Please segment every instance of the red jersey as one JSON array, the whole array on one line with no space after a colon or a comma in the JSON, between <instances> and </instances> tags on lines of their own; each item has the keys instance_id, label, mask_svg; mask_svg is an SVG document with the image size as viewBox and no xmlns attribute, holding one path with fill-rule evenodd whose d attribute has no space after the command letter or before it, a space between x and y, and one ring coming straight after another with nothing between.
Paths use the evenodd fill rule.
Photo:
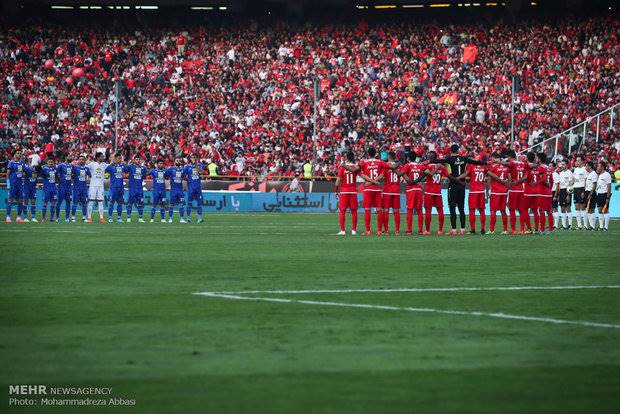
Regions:
<instances>
[{"instance_id":1,"label":"red jersey","mask_svg":"<svg viewBox=\"0 0 620 414\"><path fill-rule=\"evenodd\" d=\"M444 166L440 166L439 170L434 174L430 176L426 176L426 181L425 194L436 195L441 195L441 182L442 176L447 177L449 176L449 172ZM434 171L437 164L428 164L425 169L425 170L430 172Z\"/></svg>"},{"instance_id":2,"label":"red jersey","mask_svg":"<svg viewBox=\"0 0 620 414\"><path fill-rule=\"evenodd\" d=\"M536 170L528 169L527 178L524 183L524 195L537 195L539 191L539 176Z\"/></svg>"},{"instance_id":3,"label":"red jersey","mask_svg":"<svg viewBox=\"0 0 620 414\"><path fill-rule=\"evenodd\" d=\"M528 175L530 169L528 163L521 161L510 161L511 175L511 181L519 181ZM524 183L518 183L511 186L510 189L511 191L516 192L523 191L524 187Z\"/></svg>"},{"instance_id":4,"label":"red jersey","mask_svg":"<svg viewBox=\"0 0 620 414\"><path fill-rule=\"evenodd\" d=\"M409 162L400 169L409 179L414 180L414 181L418 179L426 168L425 164L413 162ZM408 184L406 185L407 190L414 189L421 189L421 183L417 183L412 185Z\"/></svg>"},{"instance_id":5,"label":"red jersey","mask_svg":"<svg viewBox=\"0 0 620 414\"><path fill-rule=\"evenodd\" d=\"M357 194L357 184L356 186L357 180L358 172L351 172L346 169L342 165L338 169L338 176L340 179L340 194ZM354 164L346 164L350 166L354 166Z\"/></svg>"},{"instance_id":6,"label":"red jersey","mask_svg":"<svg viewBox=\"0 0 620 414\"><path fill-rule=\"evenodd\" d=\"M489 172L491 172L503 180L507 180L509 174L511 170L510 167L505 166L500 164L496 164L489 167ZM491 179L491 194L507 194L507 186L504 184L492 178Z\"/></svg>"},{"instance_id":7,"label":"red jersey","mask_svg":"<svg viewBox=\"0 0 620 414\"><path fill-rule=\"evenodd\" d=\"M553 168L547 165L541 164L537 169L539 188L538 194L543 195L552 195L553 177Z\"/></svg>"},{"instance_id":8,"label":"red jersey","mask_svg":"<svg viewBox=\"0 0 620 414\"><path fill-rule=\"evenodd\" d=\"M386 167L384 171L384 183L383 194L400 194L400 178L395 171L390 169Z\"/></svg>"},{"instance_id":9,"label":"red jersey","mask_svg":"<svg viewBox=\"0 0 620 414\"><path fill-rule=\"evenodd\" d=\"M361 169L360 173L374 180L376 180L380 175L384 174L385 166L385 162L381 160L377 159L369 159L358 162ZM382 190L380 186L370 183L366 183L363 188L363 191L380 191Z\"/></svg>"},{"instance_id":10,"label":"red jersey","mask_svg":"<svg viewBox=\"0 0 620 414\"><path fill-rule=\"evenodd\" d=\"M481 165L467 164L466 170L469 174L470 180L470 193L485 193L485 188L487 167L485 165Z\"/></svg>"}]
</instances>

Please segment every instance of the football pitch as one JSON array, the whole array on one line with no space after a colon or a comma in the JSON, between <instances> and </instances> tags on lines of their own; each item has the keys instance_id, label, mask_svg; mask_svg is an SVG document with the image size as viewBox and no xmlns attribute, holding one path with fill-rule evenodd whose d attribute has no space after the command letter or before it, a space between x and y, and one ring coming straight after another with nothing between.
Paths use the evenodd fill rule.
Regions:
<instances>
[{"instance_id":1,"label":"football pitch","mask_svg":"<svg viewBox=\"0 0 620 414\"><path fill-rule=\"evenodd\" d=\"M8 406L10 384L44 384L48 386L113 387L112 396L135 401L135 405L108 407L105 412L154 413L342 413L554 413L613 412L620 406L620 223L612 221L609 232L562 231L548 236L337 236L337 215L295 214L208 214L203 224L109 223L1 223L0 357L3 413L101 413L100 407Z\"/></svg>"}]
</instances>

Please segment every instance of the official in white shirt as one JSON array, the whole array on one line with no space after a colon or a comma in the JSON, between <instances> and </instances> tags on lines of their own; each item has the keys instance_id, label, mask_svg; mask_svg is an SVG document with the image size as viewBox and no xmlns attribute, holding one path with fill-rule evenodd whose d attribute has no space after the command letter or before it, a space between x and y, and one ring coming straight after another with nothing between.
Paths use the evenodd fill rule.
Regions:
<instances>
[{"instance_id":1,"label":"official in white shirt","mask_svg":"<svg viewBox=\"0 0 620 414\"><path fill-rule=\"evenodd\" d=\"M574 181L573 192L575 215L578 230L583 230L582 221L585 225L586 217L586 212L584 208L584 198L586 179L587 174L583 157L580 155L576 157L573 172Z\"/></svg>"},{"instance_id":2,"label":"official in white shirt","mask_svg":"<svg viewBox=\"0 0 620 414\"><path fill-rule=\"evenodd\" d=\"M561 210L562 227L565 229L570 229L572 221L571 204L572 206L572 193L574 182L574 178L573 174L567 166L567 162L562 162L560 165L561 170L559 174L558 193L558 197Z\"/></svg>"},{"instance_id":3,"label":"official in white shirt","mask_svg":"<svg viewBox=\"0 0 620 414\"><path fill-rule=\"evenodd\" d=\"M611 175L607 170L607 164L603 162L599 163L597 170L598 178L596 187L597 199L597 203L599 227L598 229L604 231L608 231L609 223L610 219L608 211L611 194L611 185L612 179Z\"/></svg>"},{"instance_id":4,"label":"official in white shirt","mask_svg":"<svg viewBox=\"0 0 620 414\"><path fill-rule=\"evenodd\" d=\"M594 168L594 162L588 161L585 166L587 174L586 179L584 198L585 205L585 209L587 212L587 219L584 225L587 230L593 230L595 226L595 220L594 211L596 207L596 195L595 188L598 179L598 175Z\"/></svg>"}]
</instances>

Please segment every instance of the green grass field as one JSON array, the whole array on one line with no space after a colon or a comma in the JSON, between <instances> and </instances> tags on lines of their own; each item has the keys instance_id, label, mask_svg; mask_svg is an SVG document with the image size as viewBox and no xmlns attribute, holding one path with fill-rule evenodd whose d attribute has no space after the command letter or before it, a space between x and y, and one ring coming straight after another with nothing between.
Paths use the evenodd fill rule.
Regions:
<instances>
[{"instance_id":1,"label":"green grass field","mask_svg":"<svg viewBox=\"0 0 620 414\"><path fill-rule=\"evenodd\" d=\"M242 293L230 297L193 295L197 292L264 290L313 290L620 285L618 254L620 223L614 221L608 233L567 231L547 236L488 236L338 237L336 215L266 214L212 214L201 224L88 224L78 223L0 224L1 260L0 284L0 379L2 393L0 413L90 413L94 412L183 413L555 413L614 412L620 404L620 288L379 292ZM8 407L8 385L33 384L113 387L113 396L137 401L134 407Z\"/></svg>"}]
</instances>

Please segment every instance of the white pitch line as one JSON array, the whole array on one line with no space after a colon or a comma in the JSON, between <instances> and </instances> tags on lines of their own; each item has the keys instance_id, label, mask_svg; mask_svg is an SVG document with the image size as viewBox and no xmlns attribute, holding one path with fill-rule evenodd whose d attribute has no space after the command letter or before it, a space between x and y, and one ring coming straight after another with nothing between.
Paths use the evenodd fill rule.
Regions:
<instances>
[{"instance_id":1,"label":"white pitch line","mask_svg":"<svg viewBox=\"0 0 620 414\"><path fill-rule=\"evenodd\" d=\"M467 316L481 316L494 318L542 322L556 324L563 324L602 328L613 328L620 329L620 324L614 324L585 321L578 321L558 319L545 317L536 317L499 313L493 313L477 311L466 311L444 310L429 308L399 307L393 306L351 303L316 301L279 298L251 297L218 293L214 292L202 292L194 294L204 296L236 300L260 301L265 302L288 303L295 303L311 305L343 307L386 310L397 311L403 311L423 313L432 313Z\"/></svg>"},{"instance_id":2,"label":"white pitch line","mask_svg":"<svg viewBox=\"0 0 620 414\"><path fill-rule=\"evenodd\" d=\"M576 285L571 286L518 286L496 287L457 287L435 288L398 288L376 289L328 289L306 290L257 290L235 291L203 292L198 292L195 294L212 293L228 295L253 294L302 294L325 293L386 293L409 292L449 292L472 291L516 291L539 290L568 290L591 289L620 289L620 285Z\"/></svg>"}]
</instances>

